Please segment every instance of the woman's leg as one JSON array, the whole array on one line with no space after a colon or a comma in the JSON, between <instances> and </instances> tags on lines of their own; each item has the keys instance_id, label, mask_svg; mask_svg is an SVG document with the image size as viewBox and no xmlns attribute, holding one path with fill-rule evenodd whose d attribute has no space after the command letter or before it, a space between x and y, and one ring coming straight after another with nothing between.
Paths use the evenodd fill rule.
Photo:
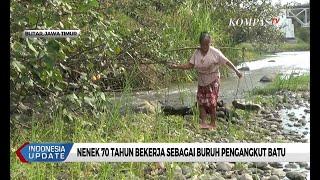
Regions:
<instances>
[{"instance_id":1,"label":"woman's leg","mask_svg":"<svg viewBox=\"0 0 320 180\"><path fill-rule=\"evenodd\" d=\"M200 117L200 128L208 128L208 126L205 122L206 118L206 114L207 116L205 108L201 105L199 105Z\"/></svg>"},{"instance_id":2,"label":"woman's leg","mask_svg":"<svg viewBox=\"0 0 320 180\"><path fill-rule=\"evenodd\" d=\"M216 128L216 108L215 106L210 114L210 117L211 121L209 125L210 130L212 128Z\"/></svg>"},{"instance_id":3,"label":"woman's leg","mask_svg":"<svg viewBox=\"0 0 320 180\"><path fill-rule=\"evenodd\" d=\"M213 89L214 90L213 93L213 99L214 97L213 102L214 100L212 107L210 109L210 115L211 121L209 125L210 130L211 129L216 128L216 110L218 97L220 85L219 79L218 81L214 82Z\"/></svg>"}]
</instances>

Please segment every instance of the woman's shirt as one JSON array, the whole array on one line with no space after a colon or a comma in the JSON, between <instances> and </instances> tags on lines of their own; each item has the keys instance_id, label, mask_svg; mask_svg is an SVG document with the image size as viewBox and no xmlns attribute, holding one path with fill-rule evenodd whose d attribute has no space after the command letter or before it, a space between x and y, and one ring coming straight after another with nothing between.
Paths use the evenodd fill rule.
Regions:
<instances>
[{"instance_id":1,"label":"woman's shirt","mask_svg":"<svg viewBox=\"0 0 320 180\"><path fill-rule=\"evenodd\" d=\"M221 51L211 46L205 56L202 55L200 50L198 49L195 51L189 62L192 64L194 64L194 68L197 70L198 74L198 85L200 86L204 86L208 85L214 81L215 80L220 78L220 74L219 69L220 65L226 64L228 60L222 53Z\"/></svg>"}]
</instances>

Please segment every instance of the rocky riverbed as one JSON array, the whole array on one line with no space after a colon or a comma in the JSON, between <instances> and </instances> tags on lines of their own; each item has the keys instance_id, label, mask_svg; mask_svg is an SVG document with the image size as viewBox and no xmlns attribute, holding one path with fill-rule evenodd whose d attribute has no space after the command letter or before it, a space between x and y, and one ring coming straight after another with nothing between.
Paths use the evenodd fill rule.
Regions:
<instances>
[{"instance_id":1,"label":"rocky riverbed","mask_svg":"<svg viewBox=\"0 0 320 180\"><path fill-rule=\"evenodd\" d=\"M307 91L302 92L280 91L272 95L263 96L264 99L270 99L272 103L260 103L261 109L255 112L247 112L250 114L247 118L242 115L237 117L233 117L227 123L226 118L218 117L218 127L217 131L213 131L200 130L194 127L188 125L194 115L189 115L185 116L186 129L188 132L188 136L192 137L190 142L211 142L215 143L249 142L268 142L272 143L279 142L309 142L310 126L310 93ZM173 172L164 171L160 171L156 168L145 167L145 178L148 179L221 179L255 180L259 179L264 180L290 179L295 180L309 179L310 169L308 162L298 163L290 162L272 162L268 163L264 162L254 163L238 163L218 162L216 163L166 163L166 166L172 166ZM135 112L150 113L155 113L159 108L155 102L135 101L138 107L134 108ZM246 133L251 135L256 138L249 138L244 139L240 137L232 136L227 133L222 134L220 131L228 132L230 129L230 123L242 129Z\"/></svg>"},{"instance_id":2,"label":"rocky riverbed","mask_svg":"<svg viewBox=\"0 0 320 180\"><path fill-rule=\"evenodd\" d=\"M261 108L257 111L251 112L243 110L239 110L243 113L251 114L246 118L244 117L234 116L228 119L232 124L236 124L240 127L242 126L246 128L245 130L253 134L263 134L263 138L256 139L256 142L309 142L310 122L310 95L309 91L303 92L280 91L272 95L260 97L272 101L271 104L264 103L260 104ZM152 102L145 100L137 99L132 101L133 103L128 104L122 108L122 113L125 114L128 108L137 113L146 113L153 114L161 111L161 104L156 102ZM221 140L219 136L212 136L215 132L205 132L201 131L199 132L195 131L193 127L189 127L190 136L195 137L198 135L203 138L199 142L213 141L218 142L242 142L247 140L232 138L228 140ZM229 122L221 111L218 111L218 128L227 130L229 126ZM193 115L185 115L186 123L187 126L189 121L195 116ZM228 109L231 109L232 105L231 104L227 104ZM235 114L239 114L239 111L234 111ZM197 138L193 140L198 141Z\"/></svg>"},{"instance_id":3,"label":"rocky riverbed","mask_svg":"<svg viewBox=\"0 0 320 180\"><path fill-rule=\"evenodd\" d=\"M265 162L243 163L239 163L219 162L215 163L211 162L199 163L195 163L175 164L171 163L167 163L167 166L172 166L173 171L171 172L155 170L150 169L146 171L145 176L146 179L174 179L183 180L187 179L194 180L257 180L278 180L282 179L287 180L302 180L309 179L309 171L310 167L308 163L285 163L271 162L269 163Z\"/></svg>"}]
</instances>

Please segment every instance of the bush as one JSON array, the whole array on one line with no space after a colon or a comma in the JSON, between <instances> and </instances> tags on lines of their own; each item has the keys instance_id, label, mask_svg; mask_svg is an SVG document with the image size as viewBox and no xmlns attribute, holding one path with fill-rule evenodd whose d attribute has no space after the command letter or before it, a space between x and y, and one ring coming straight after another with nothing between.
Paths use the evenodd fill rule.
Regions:
<instances>
[{"instance_id":1,"label":"bush","mask_svg":"<svg viewBox=\"0 0 320 180\"><path fill-rule=\"evenodd\" d=\"M297 28L296 31L296 37L300 39L304 42L306 43L310 43L310 29L308 28L299 27L301 28Z\"/></svg>"}]
</instances>

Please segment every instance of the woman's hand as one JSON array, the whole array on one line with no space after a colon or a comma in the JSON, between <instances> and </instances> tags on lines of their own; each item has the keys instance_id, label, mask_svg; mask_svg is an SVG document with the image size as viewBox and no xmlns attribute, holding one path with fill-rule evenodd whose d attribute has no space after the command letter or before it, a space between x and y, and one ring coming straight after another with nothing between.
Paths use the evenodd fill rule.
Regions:
<instances>
[{"instance_id":1,"label":"woman's hand","mask_svg":"<svg viewBox=\"0 0 320 180\"><path fill-rule=\"evenodd\" d=\"M233 69L233 70L237 75L239 78L239 79L243 77L243 74L237 69L236 68L230 60L227 60L226 64L229 68Z\"/></svg>"},{"instance_id":2,"label":"woman's hand","mask_svg":"<svg viewBox=\"0 0 320 180\"><path fill-rule=\"evenodd\" d=\"M243 77L242 73L240 71L236 71L236 73L239 78L239 79Z\"/></svg>"}]
</instances>

